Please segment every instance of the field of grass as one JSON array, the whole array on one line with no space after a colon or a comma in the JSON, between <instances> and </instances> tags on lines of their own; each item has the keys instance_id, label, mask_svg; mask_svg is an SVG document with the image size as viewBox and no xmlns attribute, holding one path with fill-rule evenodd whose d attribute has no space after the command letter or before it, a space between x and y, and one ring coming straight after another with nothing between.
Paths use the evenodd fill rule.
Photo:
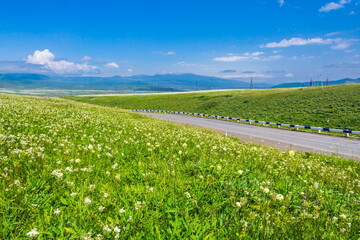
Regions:
<instances>
[{"instance_id":1,"label":"field of grass","mask_svg":"<svg viewBox=\"0 0 360 240\"><path fill-rule=\"evenodd\" d=\"M211 131L177 125L123 110L80 103L62 99L32 97L0 94L0 214L1 218L0 239L228 239L357 239L360 225L360 192L359 163L338 158L313 154L304 154L291 151L281 152L275 149L244 144L233 138L223 136Z\"/></svg>"},{"instance_id":2,"label":"field of grass","mask_svg":"<svg viewBox=\"0 0 360 240\"><path fill-rule=\"evenodd\" d=\"M69 97L73 100L107 106L118 107L128 109L142 109L165 110L182 111L211 114L255 120L276 122L321 127L355 130L360 130L360 84L354 84L350 85L344 85L324 87L286 89L242 90L226 92L193 93L189 94L165 95L123 96L99 97L94 96L90 97Z\"/></svg>"}]
</instances>

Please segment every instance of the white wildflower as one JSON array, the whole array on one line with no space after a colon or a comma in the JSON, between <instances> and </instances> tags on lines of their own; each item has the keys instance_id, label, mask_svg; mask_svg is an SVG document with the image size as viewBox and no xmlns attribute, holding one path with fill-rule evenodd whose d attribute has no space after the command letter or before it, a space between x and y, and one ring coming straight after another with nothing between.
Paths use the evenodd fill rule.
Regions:
<instances>
[{"instance_id":1,"label":"white wildflower","mask_svg":"<svg viewBox=\"0 0 360 240\"><path fill-rule=\"evenodd\" d=\"M112 231L109 227L108 225L105 225L103 228L104 231L111 232Z\"/></svg>"},{"instance_id":2,"label":"white wildflower","mask_svg":"<svg viewBox=\"0 0 360 240\"><path fill-rule=\"evenodd\" d=\"M188 198L191 198L191 194L189 192L185 192L185 196Z\"/></svg>"},{"instance_id":3,"label":"white wildflower","mask_svg":"<svg viewBox=\"0 0 360 240\"><path fill-rule=\"evenodd\" d=\"M102 211L106 208L104 206L99 206L98 210Z\"/></svg>"},{"instance_id":4,"label":"white wildflower","mask_svg":"<svg viewBox=\"0 0 360 240\"><path fill-rule=\"evenodd\" d=\"M63 172L62 174L61 169L57 169L52 171L52 175L53 175L59 178L60 180L63 176Z\"/></svg>"},{"instance_id":5,"label":"white wildflower","mask_svg":"<svg viewBox=\"0 0 360 240\"><path fill-rule=\"evenodd\" d=\"M138 210L143 207L146 203L147 202L142 201L144 202L138 201L135 203L135 209Z\"/></svg>"},{"instance_id":6,"label":"white wildflower","mask_svg":"<svg viewBox=\"0 0 360 240\"><path fill-rule=\"evenodd\" d=\"M102 240L103 239L103 235L99 234L97 234L95 238L95 240Z\"/></svg>"},{"instance_id":7,"label":"white wildflower","mask_svg":"<svg viewBox=\"0 0 360 240\"><path fill-rule=\"evenodd\" d=\"M113 168L115 171L116 167L117 169L118 163L116 163L112 166L112 170Z\"/></svg>"},{"instance_id":8,"label":"white wildflower","mask_svg":"<svg viewBox=\"0 0 360 240\"><path fill-rule=\"evenodd\" d=\"M269 193L271 191L267 188L262 188L262 191L265 193Z\"/></svg>"},{"instance_id":9,"label":"white wildflower","mask_svg":"<svg viewBox=\"0 0 360 240\"><path fill-rule=\"evenodd\" d=\"M122 208L118 211L121 213L125 213L125 212L124 208Z\"/></svg>"},{"instance_id":10,"label":"white wildflower","mask_svg":"<svg viewBox=\"0 0 360 240\"><path fill-rule=\"evenodd\" d=\"M37 228L33 228L31 231L26 234L27 236L32 237L37 237L39 235L39 231L38 233Z\"/></svg>"},{"instance_id":11,"label":"white wildflower","mask_svg":"<svg viewBox=\"0 0 360 240\"><path fill-rule=\"evenodd\" d=\"M281 194L277 194L276 196L276 200L282 201L284 198L285 197Z\"/></svg>"},{"instance_id":12,"label":"white wildflower","mask_svg":"<svg viewBox=\"0 0 360 240\"><path fill-rule=\"evenodd\" d=\"M52 212L56 215L60 214L61 210L57 209Z\"/></svg>"},{"instance_id":13,"label":"white wildflower","mask_svg":"<svg viewBox=\"0 0 360 240\"><path fill-rule=\"evenodd\" d=\"M84 199L84 203L87 204L89 204L93 201L87 197L87 198Z\"/></svg>"}]
</instances>

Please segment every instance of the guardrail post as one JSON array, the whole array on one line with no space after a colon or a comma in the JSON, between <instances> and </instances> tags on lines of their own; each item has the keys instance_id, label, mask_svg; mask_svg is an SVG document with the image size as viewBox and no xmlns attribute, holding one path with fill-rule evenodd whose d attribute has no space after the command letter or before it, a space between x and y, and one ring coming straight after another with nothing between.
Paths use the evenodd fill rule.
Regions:
<instances>
[{"instance_id":1,"label":"guardrail post","mask_svg":"<svg viewBox=\"0 0 360 240\"><path fill-rule=\"evenodd\" d=\"M299 128L318 130L319 135L320 134L324 131L343 133L346 133L346 137L350 137L350 134L360 135L360 131L344 130L336 129L332 129L327 127L322 128L318 127L304 126L289 124L273 123L261 121L257 121L246 119L240 119L231 117L227 117L216 115L212 115L184 112L170 111L164 110L160 110L138 109L130 109L130 111L141 112L151 112L166 113L170 113L186 115L190 115L203 117L216 118L220 120L221 119L225 119L228 121L233 120L239 123L240 122L242 121L247 122L251 125L254 123L258 123L263 125L264 126L267 124L273 125L277 124L277 128L281 128L282 124L283 125L287 127L293 127L297 129L295 130L299 130Z\"/></svg>"}]
</instances>

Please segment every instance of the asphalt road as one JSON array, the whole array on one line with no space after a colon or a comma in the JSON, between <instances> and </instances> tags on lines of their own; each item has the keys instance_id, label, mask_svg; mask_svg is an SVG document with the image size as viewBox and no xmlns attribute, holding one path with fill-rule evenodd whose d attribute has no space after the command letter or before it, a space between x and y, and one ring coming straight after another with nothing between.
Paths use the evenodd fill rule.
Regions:
<instances>
[{"instance_id":1,"label":"asphalt road","mask_svg":"<svg viewBox=\"0 0 360 240\"><path fill-rule=\"evenodd\" d=\"M360 160L360 140L348 138L330 136L304 132L300 132L274 128L270 128L221 120L204 118L189 116L168 114L150 113L143 113L145 114L154 117L175 122L193 125L199 127L216 130L226 135L236 137L247 142L253 142L275 147L286 150L291 149L300 151L320 153L330 155L339 155L349 159Z\"/></svg>"}]
</instances>

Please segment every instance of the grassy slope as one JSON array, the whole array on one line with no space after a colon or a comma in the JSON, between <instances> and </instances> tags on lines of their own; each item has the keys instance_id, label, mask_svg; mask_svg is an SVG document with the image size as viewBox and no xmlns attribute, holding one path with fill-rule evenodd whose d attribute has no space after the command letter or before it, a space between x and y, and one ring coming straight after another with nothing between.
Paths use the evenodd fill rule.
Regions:
<instances>
[{"instance_id":1,"label":"grassy slope","mask_svg":"<svg viewBox=\"0 0 360 240\"><path fill-rule=\"evenodd\" d=\"M194 94L160 95L135 96L91 97L69 97L78 101L108 106L125 108L130 109L148 109L184 111L213 114L257 120L295 124L336 128L356 130L360 130L360 84L333 86L321 88L280 89L262 90L243 90L227 92L198 93Z\"/></svg>"},{"instance_id":2,"label":"grassy slope","mask_svg":"<svg viewBox=\"0 0 360 240\"><path fill-rule=\"evenodd\" d=\"M24 239L30 230L36 228L39 239L78 239L82 236L90 238L88 232L95 238L100 233L104 239L114 238L117 234L120 239L205 239L233 239L237 238L256 239L321 239L350 239L358 234L360 213L358 200L360 196L359 163L326 156L288 152L282 153L274 149L244 145L233 139L208 131L176 125L122 110L73 102L65 100L7 95L0 95L0 212L1 220L0 239Z\"/></svg>"}]
</instances>

